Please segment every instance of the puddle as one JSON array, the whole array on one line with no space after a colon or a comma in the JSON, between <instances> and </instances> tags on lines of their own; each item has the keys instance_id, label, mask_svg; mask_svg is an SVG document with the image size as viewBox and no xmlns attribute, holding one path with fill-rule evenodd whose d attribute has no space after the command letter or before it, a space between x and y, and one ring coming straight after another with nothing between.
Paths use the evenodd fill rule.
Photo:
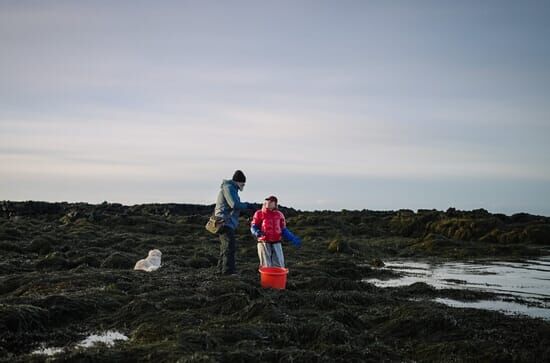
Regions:
<instances>
[{"instance_id":1,"label":"puddle","mask_svg":"<svg viewBox=\"0 0 550 363\"><path fill-rule=\"evenodd\" d=\"M517 315L519 314L542 318L546 320L550 320L550 308L543 308L530 306L518 303L499 300L481 300L473 302L465 302L451 299L441 298L436 298L434 301L453 307L464 308L472 308L499 311L509 315Z\"/></svg>"},{"instance_id":2,"label":"puddle","mask_svg":"<svg viewBox=\"0 0 550 363\"><path fill-rule=\"evenodd\" d=\"M129 339L128 337L121 333L116 331L106 331L99 334L92 334L87 337L75 345L75 348L89 348L99 343L104 344L110 347L114 345L116 341L125 341ZM66 349L57 347L42 347L35 350L30 354L46 355L51 356L62 352Z\"/></svg>"},{"instance_id":3,"label":"puddle","mask_svg":"<svg viewBox=\"0 0 550 363\"><path fill-rule=\"evenodd\" d=\"M364 281L371 283L379 287L392 287L407 286L417 282L423 282L438 289L449 288L485 291L518 298L528 301L530 305L503 301L491 301L463 302L447 299L440 299L442 303L447 303L452 306L470 307L522 314L550 319L550 256L520 261L463 262L432 263L406 260L385 261L386 265L382 269L399 272L403 275L394 279L365 279Z\"/></svg>"}]
</instances>

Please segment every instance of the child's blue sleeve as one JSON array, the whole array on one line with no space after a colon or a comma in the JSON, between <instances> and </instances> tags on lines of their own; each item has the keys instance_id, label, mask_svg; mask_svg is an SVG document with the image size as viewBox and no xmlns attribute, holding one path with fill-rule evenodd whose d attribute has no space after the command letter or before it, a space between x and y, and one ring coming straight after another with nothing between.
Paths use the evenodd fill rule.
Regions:
<instances>
[{"instance_id":1,"label":"child's blue sleeve","mask_svg":"<svg viewBox=\"0 0 550 363\"><path fill-rule=\"evenodd\" d=\"M254 224L253 223L250 229L250 230L253 235L258 238L262 236L264 234L261 231L260 227Z\"/></svg>"},{"instance_id":2,"label":"child's blue sleeve","mask_svg":"<svg viewBox=\"0 0 550 363\"><path fill-rule=\"evenodd\" d=\"M291 242L295 247L299 247L301 246L301 242L300 238L294 235L288 228L284 228L282 231L282 237Z\"/></svg>"}]
</instances>

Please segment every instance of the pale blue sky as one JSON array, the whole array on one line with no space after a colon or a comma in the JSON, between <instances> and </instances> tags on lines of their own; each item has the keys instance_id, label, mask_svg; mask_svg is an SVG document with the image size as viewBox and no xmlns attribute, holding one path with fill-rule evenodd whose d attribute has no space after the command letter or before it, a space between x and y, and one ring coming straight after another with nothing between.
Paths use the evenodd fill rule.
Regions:
<instances>
[{"instance_id":1,"label":"pale blue sky","mask_svg":"<svg viewBox=\"0 0 550 363\"><path fill-rule=\"evenodd\" d=\"M257 201L276 193L284 205L302 209L484 208L497 212L512 213L520 211L550 215L550 20L549 1L46 1L0 1L0 199L137 203L150 202L213 203L222 178L229 178L237 167L247 174L249 182L241 196L244 200Z\"/></svg>"}]
</instances>

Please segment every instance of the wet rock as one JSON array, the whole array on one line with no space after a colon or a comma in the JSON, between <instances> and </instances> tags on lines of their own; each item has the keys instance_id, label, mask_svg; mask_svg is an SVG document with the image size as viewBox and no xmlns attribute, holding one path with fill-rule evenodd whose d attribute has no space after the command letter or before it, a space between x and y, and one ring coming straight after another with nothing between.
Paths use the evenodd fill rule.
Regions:
<instances>
[{"instance_id":1,"label":"wet rock","mask_svg":"<svg viewBox=\"0 0 550 363\"><path fill-rule=\"evenodd\" d=\"M53 215L59 214L63 212L66 207L66 203L52 203L36 201L14 202L6 201L6 208L12 216L25 216L32 217L36 216Z\"/></svg>"},{"instance_id":2,"label":"wet rock","mask_svg":"<svg viewBox=\"0 0 550 363\"><path fill-rule=\"evenodd\" d=\"M73 298L61 295L50 295L36 302L36 305L48 311L48 314L51 320L51 324L61 324L65 322L77 321L95 312L97 306L95 302L87 298Z\"/></svg>"},{"instance_id":3,"label":"wet rock","mask_svg":"<svg viewBox=\"0 0 550 363\"><path fill-rule=\"evenodd\" d=\"M0 204L0 212L1 212L0 216L4 217L5 218L9 218L13 215L13 211L11 205L12 204L8 201L1 201Z\"/></svg>"},{"instance_id":4,"label":"wet rock","mask_svg":"<svg viewBox=\"0 0 550 363\"><path fill-rule=\"evenodd\" d=\"M78 266L85 265L91 267L97 268L101 266L102 263L100 259L94 256L84 256L79 258L75 259L73 265Z\"/></svg>"},{"instance_id":5,"label":"wet rock","mask_svg":"<svg viewBox=\"0 0 550 363\"><path fill-rule=\"evenodd\" d=\"M134 266L137 259L133 258L126 254L115 252L108 256L101 264L102 268L125 269L132 269Z\"/></svg>"},{"instance_id":6,"label":"wet rock","mask_svg":"<svg viewBox=\"0 0 550 363\"><path fill-rule=\"evenodd\" d=\"M5 227L1 229L0 230L0 240L9 241L16 241L23 237L22 233L17 228L9 227Z\"/></svg>"},{"instance_id":7,"label":"wet rock","mask_svg":"<svg viewBox=\"0 0 550 363\"><path fill-rule=\"evenodd\" d=\"M482 242L493 243L497 243L499 240L501 233L502 232L498 229L494 229L489 232L481 237L480 237L479 241Z\"/></svg>"},{"instance_id":8,"label":"wet rock","mask_svg":"<svg viewBox=\"0 0 550 363\"><path fill-rule=\"evenodd\" d=\"M282 312L275 306L277 305L267 302L256 302L247 306L241 311L237 314L241 317L240 318L246 321L251 321L255 320L268 323L270 322L274 323L283 322L285 318ZM240 306L238 310L240 310L244 307Z\"/></svg>"},{"instance_id":9,"label":"wet rock","mask_svg":"<svg viewBox=\"0 0 550 363\"><path fill-rule=\"evenodd\" d=\"M32 252L38 253L42 255L49 254L52 250L52 244L50 240L43 238L35 238L29 244L27 249Z\"/></svg>"},{"instance_id":10,"label":"wet rock","mask_svg":"<svg viewBox=\"0 0 550 363\"><path fill-rule=\"evenodd\" d=\"M334 239L328 243L328 251L334 253L353 253L353 251L350 245L347 241L343 241L339 239Z\"/></svg>"},{"instance_id":11,"label":"wet rock","mask_svg":"<svg viewBox=\"0 0 550 363\"><path fill-rule=\"evenodd\" d=\"M425 233L426 225L431 222L442 218L441 213L433 210L421 210L417 213L415 213L411 210L399 210L393 217L390 222L391 231L401 236L412 237L418 237Z\"/></svg>"},{"instance_id":12,"label":"wet rock","mask_svg":"<svg viewBox=\"0 0 550 363\"><path fill-rule=\"evenodd\" d=\"M550 245L550 224L539 224L537 225L530 225L525 228L525 238L529 241L533 243L544 245Z\"/></svg>"},{"instance_id":13,"label":"wet rock","mask_svg":"<svg viewBox=\"0 0 550 363\"><path fill-rule=\"evenodd\" d=\"M181 217L180 222L183 223L201 225L205 225L208 220L206 216L198 214L194 214L194 215L185 216Z\"/></svg>"},{"instance_id":14,"label":"wet rock","mask_svg":"<svg viewBox=\"0 0 550 363\"><path fill-rule=\"evenodd\" d=\"M59 220L61 223L66 224L76 221L77 219L81 217L81 214L76 210L71 210L61 218Z\"/></svg>"},{"instance_id":15,"label":"wet rock","mask_svg":"<svg viewBox=\"0 0 550 363\"><path fill-rule=\"evenodd\" d=\"M385 266L385 264L381 259L377 258L371 260L370 265L377 268L380 268Z\"/></svg>"},{"instance_id":16,"label":"wet rock","mask_svg":"<svg viewBox=\"0 0 550 363\"><path fill-rule=\"evenodd\" d=\"M183 351L188 352L194 352L201 351L206 352L210 351L219 347L221 343L216 339L208 332L195 329L187 330L181 333L178 338L179 346Z\"/></svg>"},{"instance_id":17,"label":"wet rock","mask_svg":"<svg viewBox=\"0 0 550 363\"><path fill-rule=\"evenodd\" d=\"M207 268L216 265L217 262L205 257L201 257L195 256L191 258L186 260L185 261L185 265L194 268Z\"/></svg>"},{"instance_id":18,"label":"wet rock","mask_svg":"<svg viewBox=\"0 0 550 363\"><path fill-rule=\"evenodd\" d=\"M510 222L514 224L528 224L534 222L540 222L544 220L544 218L543 218L525 213L519 213L512 215L510 218Z\"/></svg>"},{"instance_id":19,"label":"wet rock","mask_svg":"<svg viewBox=\"0 0 550 363\"><path fill-rule=\"evenodd\" d=\"M61 270L73 268L73 264L68 260L59 252L52 252L47 255L43 258L38 261L36 265L37 268L42 269Z\"/></svg>"},{"instance_id":20,"label":"wet rock","mask_svg":"<svg viewBox=\"0 0 550 363\"><path fill-rule=\"evenodd\" d=\"M104 218L104 216L101 211L96 208L89 213L89 214L87 218L88 221L92 223L96 223L102 221Z\"/></svg>"},{"instance_id":21,"label":"wet rock","mask_svg":"<svg viewBox=\"0 0 550 363\"><path fill-rule=\"evenodd\" d=\"M0 241L0 251L9 252L13 252L20 253L23 251L22 250L17 244L13 243Z\"/></svg>"},{"instance_id":22,"label":"wet rock","mask_svg":"<svg viewBox=\"0 0 550 363\"><path fill-rule=\"evenodd\" d=\"M460 243L452 240L448 238L443 235L432 233L430 233L422 238L420 242L412 246L413 249L417 251L422 250L427 252L431 252L444 249L459 247Z\"/></svg>"},{"instance_id":23,"label":"wet rock","mask_svg":"<svg viewBox=\"0 0 550 363\"><path fill-rule=\"evenodd\" d=\"M49 319L48 311L42 308L36 306L24 304L18 305L14 305L0 304L0 337L5 334L2 332L10 332L14 333L21 332L30 331L38 329L42 330L47 326Z\"/></svg>"},{"instance_id":24,"label":"wet rock","mask_svg":"<svg viewBox=\"0 0 550 363\"><path fill-rule=\"evenodd\" d=\"M165 336L175 334L175 329L169 325L163 325L159 327L158 325L150 322L146 322L141 324L132 332L131 336L131 340L140 344L147 343L153 343L160 340L163 340Z\"/></svg>"},{"instance_id":25,"label":"wet rock","mask_svg":"<svg viewBox=\"0 0 550 363\"><path fill-rule=\"evenodd\" d=\"M512 231L501 233L498 238L498 241L502 243L509 244L516 244L524 242L526 239L526 234L524 231L518 230L512 230Z\"/></svg>"},{"instance_id":26,"label":"wet rock","mask_svg":"<svg viewBox=\"0 0 550 363\"><path fill-rule=\"evenodd\" d=\"M458 327L458 321L451 315L442 310L419 308L413 306L408 307L401 307L392 312L387 322L380 326L381 330L396 337L415 337L433 339L435 335L440 336L444 336L452 333Z\"/></svg>"},{"instance_id":27,"label":"wet rock","mask_svg":"<svg viewBox=\"0 0 550 363\"><path fill-rule=\"evenodd\" d=\"M402 295L415 296L433 296L437 290L433 287L423 282L417 282L410 285L397 288L398 293Z\"/></svg>"}]
</instances>

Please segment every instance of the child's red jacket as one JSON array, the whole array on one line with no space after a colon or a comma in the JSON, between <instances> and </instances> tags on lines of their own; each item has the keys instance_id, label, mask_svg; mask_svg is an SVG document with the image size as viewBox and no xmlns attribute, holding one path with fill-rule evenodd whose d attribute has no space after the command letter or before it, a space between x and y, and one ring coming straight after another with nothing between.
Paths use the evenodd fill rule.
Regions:
<instances>
[{"instance_id":1,"label":"child's red jacket","mask_svg":"<svg viewBox=\"0 0 550 363\"><path fill-rule=\"evenodd\" d=\"M286 227L286 223L285 218L282 212L277 209L273 210L263 207L262 209L255 212L251 225L253 226L256 225L262 230L263 236L257 239L260 241L269 243L280 242L282 237L282 230Z\"/></svg>"}]
</instances>

